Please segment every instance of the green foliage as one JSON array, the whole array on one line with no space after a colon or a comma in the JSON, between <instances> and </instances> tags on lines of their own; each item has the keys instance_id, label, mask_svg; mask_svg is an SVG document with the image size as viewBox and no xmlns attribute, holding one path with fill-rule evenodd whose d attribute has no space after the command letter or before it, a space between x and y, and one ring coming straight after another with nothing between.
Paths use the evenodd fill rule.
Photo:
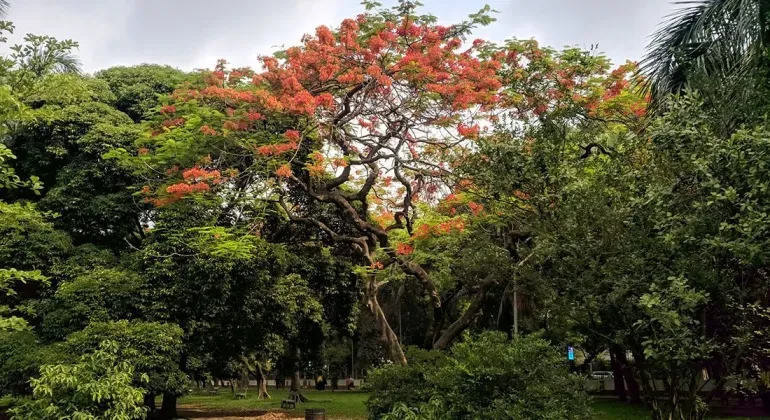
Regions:
<instances>
[{"instance_id":1,"label":"green foliage","mask_svg":"<svg viewBox=\"0 0 770 420\"><path fill-rule=\"evenodd\" d=\"M18 44L11 47L12 53L10 57L16 64L22 73L27 72L38 78L51 73L77 73L81 71L80 60L71 52L78 48L78 43L69 39L59 40L51 36L28 34L24 37L24 44Z\"/></svg>"},{"instance_id":2,"label":"green foliage","mask_svg":"<svg viewBox=\"0 0 770 420\"><path fill-rule=\"evenodd\" d=\"M448 363L447 357L444 353L436 351L428 351L413 347L406 347L405 353L409 361L407 366L392 364L376 369L370 373L365 384L366 390L370 391L371 395L367 402L367 407L370 414L370 418L377 419L396 408L399 403L412 407L416 407L430 400L435 390L428 381L442 366Z\"/></svg>"},{"instance_id":3,"label":"green foliage","mask_svg":"<svg viewBox=\"0 0 770 420\"><path fill-rule=\"evenodd\" d=\"M24 285L30 282L35 282L44 285L48 285L48 278L42 275L39 270L29 271L20 271L14 268L7 269L0 267L0 302L10 301L10 298L17 295L14 286ZM27 324L26 320L18 316L14 316L11 307L7 305L0 304L0 331L9 330L21 330L26 328Z\"/></svg>"},{"instance_id":4,"label":"green foliage","mask_svg":"<svg viewBox=\"0 0 770 420\"><path fill-rule=\"evenodd\" d=\"M109 340L115 344L115 354L122 360L130 364L134 370L134 386L143 388L148 392L154 394L170 393L181 394L187 381L186 377L180 369L180 353L182 349L182 331L177 325L152 322L119 320L112 322L94 322L83 330L70 335L67 339L66 348L75 354L87 353L98 349L102 340Z\"/></svg>"},{"instance_id":5,"label":"green foliage","mask_svg":"<svg viewBox=\"0 0 770 420\"><path fill-rule=\"evenodd\" d=\"M37 80L22 96L23 101L35 110L47 105L52 106L56 105L61 107L90 102L97 102L109 104L115 103L116 97L110 90L108 84L98 79L72 74L54 74Z\"/></svg>"},{"instance_id":6,"label":"green foliage","mask_svg":"<svg viewBox=\"0 0 770 420\"><path fill-rule=\"evenodd\" d=\"M18 203L14 204L8 204L0 202L0 267L13 267L24 270L47 269L62 259L71 246L69 239L66 234L55 230L49 221L31 205Z\"/></svg>"},{"instance_id":7,"label":"green foliage","mask_svg":"<svg viewBox=\"0 0 770 420\"><path fill-rule=\"evenodd\" d=\"M138 66L126 67L114 67L95 73L96 78L106 81L110 89L117 98L116 107L137 122L153 113L160 103L160 96L170 94L186 77L185 73L172 67L152 64L143 64Z\"/></svg>"},{"instance_id":8,"label":"green foliage","mask_svg":"<svg viewBox=\"0 0 770 420\"><path fill-rule=\"evenodd\" d=\"M54 211L62 216L55 221L57 227L69 232L76 243L90 242L111 247L125 247L125 238L133 239L142 233L138 215L143 208L142 204L136 202L129 188L135 184L135 180L125 171L120 170L114 162L102 160L102 154L115 147L129 147L139 135L139 130L128 116L114 108L115 97L104 80L68 74L58 74L45 77L33 83L22 99L32 108L17 121L6 142L10 149L18 158L14 165L17 173L23 177L37 176L43 185L41 198L20 191L14 194L13 199L32 199L38 201L41 209Z\"/></svg>"},{"instance_id":9,"label":"green foliage","mask_svg":"<svg viewBox=\"0 0 770 420\"><path fill-rule=\"evenodd\" d=\"M568 373L563 354L548 342L536 336L519 337L510 342L503 333L487 332L473 339L459 343L452 348L449 363L434 373L428 380L436 386L434 398L439 398L445 418L497 419L501 418L520 419L587 419L592 417L589 408L589 400L583 389L583 383L581 379Z\"/></svg>"},{"instance_id":10,"label":"green foliage","mask_svg":"<svg viewBox=\"0 0 770 420\"><path fill-rule=\"evenodd\" d=\"M38 376L41 365L62 363L70 360L70 355L57 345L44 345L33 331L25 330L23 331L0 332L0 394L20 396L31 393L29 379Z\"/></svg>"},{"instance_id":11,"label":"green foliage","mask_svg":"<svg viewBox=\"0 0 770 420\"><path fill-rule=\"evenodd\" d=\"M143 293L144 280L134 272L117 269L96 268L92 271L62 282L58 287L53 297L39 307L43 319L41 331L47 338L62 339L71 333L85 328L89 323L110 321L135 318L139 316L144 298Z\"/></svg>"},{"instance_id":12,"label":"green foliage","mask_svg":"<svg viewBox=\"0 0 770 420\"><path fill-rule=\"evenodd\" d=\"M143 389L132 386L134 375L134 368L129 362L120 359L117 343L105 341L92 353L83 355L77 364L46 365L40 368L40 377L31 381L33 388L33 398L10 411L13 417L22 420L48 420L71 419L94 420L103 419L126 420L145 418L146 413L143 404Z\"/></svg>"},{"instance_id":13,"label":"green foliage","mask_svg":"<svg viewBox=\"0 0 770 420\"><path fill-rule=\"evenodd\" d=\"M43 274L61 261L71 246L69 239L66 235L54 230L50 223L32 205L8 204L0 201L0 265L0 330L18 330L26 328L30 317L35 313L28 304L29 299L37 296L41 289L49 284L49 278Z\"/></svg>"},{"instance_id":14,"label":"green foliage","mask_svg":"<svg viewBox=\"0 0 770 420\"><path fill-rule=\"evenodd\" d=\"M503 333L487 332L455 345L448 356L423 352L423 359L408 366L389 366L376 371L367 385L373 392L368 404L371 418L395 419L437 419L442 418L465 419L592 419L588 398L584 391L581 379L569 373L562 354L548 342L535 335L516 338L511 341Z\"/></svg>"}]
</instances>

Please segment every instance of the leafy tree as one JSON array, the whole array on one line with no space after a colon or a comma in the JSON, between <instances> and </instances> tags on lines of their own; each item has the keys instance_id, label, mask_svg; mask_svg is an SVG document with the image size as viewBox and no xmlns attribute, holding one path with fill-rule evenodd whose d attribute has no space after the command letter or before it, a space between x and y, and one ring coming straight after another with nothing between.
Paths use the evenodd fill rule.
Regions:
<instances>
[{"instance_id":1,"label":"leafy tree","mask_svg":"<svg viewBox=\"0 0 770 420\"><path fill-rule=\"evenodd\" d=\"M69 39L60 41L53 37L42 35L27 34L24 38L25 44L17 44L10 48L14 52L9 56L16 64L21 73L22 79L28 71L36 79L52 73L80 73L81 69L80 61L71 51L78 48L78 43Z\"/></svg>"},{"instance_id":2,"label":"leafy tree","mask_svg":"<svg viewBox=\"0 0 770 420\"><path fill-rule=\"evenodd\" d=\"M53 297L48 301L43 303L39 310L42 318L41 333L47 337L61 340L71 333L82 330L91 323L135 319L139 317L144 303L144 281L137 273L118 269L98 268L90 272L60 283ZM120 344L121 340L113 339Z\"/></svg>"},{"instance_id":3,"label":"leafy tree","mask_svg":"<svg viewBox=\"0 0 770 420\"><path fill-rule=\"evenodd\" d=\"M112 106L115 98L104 81L72 75L52 75L39 80L25 95L24 99L32 110L19 122L6 141L7 146L18 156L14 169L23 177L38 176L44 187L40 198L29 194L17 193L15 199L37 199L41 209L54 211L63 216L56 220L56 226L69 232L77 244L88 242L114 248L126 247L125 240L135 240L143 233L139 221L142 205L135 202L128 187L135 183L130 175L116 167L115 163L101 159L101 155L112 147L126 146L132 143L139 132L130 119Z\"/></svg>"},{"instance_id":4,"label":"leafy tree","mask_svg":"<svg viewBox=\"0 0 770 420\"><path fill-rule=\"evenodd\" d=\"M42 366L40 378L31 380L34 391L32 400L10 410L14 418L31 420L72 418L93 419L107 418L119 420L143 419L146 413L142 404L142 389L131 386L135 371L129 362L119 360L118 347L115 343L105 342L93 353L83 355L78 363L70 365L63 364Z\"/></svg>"},{"instance_id":5,"label":"leafy tree","mask_svg":"<svg viewBox=\"0 0 770 420\"><path fill-rule=\"evenodd\" d=\"M477 46L460 53L461 40L473 27L491 22L487 8L466 22L450 27L436 26L433 17L413 15L414 5L406 1L395 10L367 14L358 21L346 20L336 32L322 26L314 37L307 37L303 45L263 60L266 70L250 83L245 82L254 72L245 68L226 71L223 62L205 80L207 86L181 90L169 100L148 138L138 144L143 153L131 164L148 178L147 197L157 205L170 205L184 198L211 191L226 197L226 208L256 208L255 198L269 197L291 221L313 227L326 239L346 246L370 267L364 275L367 305L375 315L393 359L406 363L397 339L376 298L379 285L374 276L379 267L394 264L419 279L436 310L442 308L439 295L427 272L418 265L404 260L390 244L389 231L402 228L411 232L416 214L414 199L438 179L447 154L458 139L455 127L470 123L469 108L493 104L498 83L493 62L473 58ZM334 208L351 229L350 234L317 217L311 209L318 204ZM389 221L390 229L373 222L371 217L386 209L399 216ZM436 141L429 132L433 129L455 131L454 137ZM160 179L147 176L146 167L171 175ZM395 179L400 187L391 198L385 185ZM380 173L385 162L394 162L391 177ZM376 203L370 202L374 193L387 197ZM128 160L129 155L119 150L112 154ZM404 17L408 23L402 30L399 26Z\"/></svg>"},{"instance_id":6,"label":"leafy tree","mask_svg":"<svg viewBox=\"0 0 770 420\"><path fill-rule=\"evenodd\" d=\"M9 204L0 201L0 276L0 330L11 329L24 329L34 312L32 307L28 305L30 299L38 297L41 290L50 283L46 273L63 259L72 244L66 234L55 230L50 222L31 205Z\"/></svg>"},{"instance_id":7,"label":"leafy tree","mask_svg":"<svg viewBox=\"0 0 770 420\"><path fill-rule=\"evenodd\" d=\"M186 76L182 71L166 66L151 64L143 64L138 66L126 67L114 67L95 73L96 78L106 81L116 98L115 108L125 113L137 123L157 110L162 95L171 94L182 82Z\"/></svg>"},{"instance_id":8,"label":"leafy tree","mask_svg":"<svg viewBox=\"0 0 770 420\"><path fill-rule=\"evenodd\" d=\"M111 322L94 322L84 329L70 335L66 342L66 348L75 354L89 353L99 348L101 342L105 340L115 343L117 357L133 366L134 372L133 385L137 388L142 388L145 395L145 404L151 412L155 410L154 397L158 395L183 393L187 378L179 368L179 360L182 348L182 330L176 325L150 322L120 320Z\"/></svg>"},{"instance_id":9,"label":"leafy tree","mask_svg":"<svg viewBox=\"0 0 770 420\"><path fill-rule=\"evenodd\" d=\"M752 77L763 73L767 65L766 55L770 42L770 4L765 0L705 0L695 2L677 11L654 36L641 68L650 78L649 88L658 105L662 105L667 94L683 92L688 83L700 84L699 75L716 82L728 85L727 95L736 97L738 101L747 99L755 86L752 82Z\"/></svg>"},{"instance_id":10,"label":"leafy tree","mask_svg":"<svg viewBox=\"0 0 770 420\"><path fill-rule=\"evenodd\" d=\"M29 395L32 391L29 380L39 375L39 370L42 365L56 364L70 361L70 355L59 346L55 345L47 345L32 331L27 329L22 331L6 331L0 332L0 394L19 396Z\"/></svg>"}]
</instances>

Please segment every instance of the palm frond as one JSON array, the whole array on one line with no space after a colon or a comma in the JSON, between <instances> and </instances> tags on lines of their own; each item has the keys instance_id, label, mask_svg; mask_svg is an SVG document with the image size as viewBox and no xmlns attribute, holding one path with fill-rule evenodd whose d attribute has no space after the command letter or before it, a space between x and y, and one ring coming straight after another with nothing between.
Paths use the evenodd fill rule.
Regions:
<instances>
[{"instance_id":1,"label":"palm frond","mask_svg":"<svg viewBox=\"0 0 770 420\"><path fill-rule=\"evenodd\" d=\"M0 18L2 18L6 17L8 13L10 8L10 4L8 0L0 0Z\"/></svg>"},{"instance_id":2,"label":"palm frond","mask_svg":"<svg viewBox=\"0 0 770 420\"><path fill-rule=\"evenodd\" d=\"M78 74L82 72L81 62L79 58L74 54L61 52L58 54L54 54L53 58L54 62L54 71L58 73L73 73Z\"/></svg>"},{"instance_id":3,"label":"palm frond","mask_svg":"<svg viewBox=\"0 0 770 420\"><path fill-rule=\"evenodd\" d=\"M672 14L652 37L646 54L640 65L640 70L647 80L645 87L652 96L653 106L660 104L668 94L681 92L688 83L688 75L697 72L725 81L736 79L751 71L758 64L766 28L764 24L762 3L768 0L699 0L676 2L681 8Z\"/></svg>"}]
</instances>

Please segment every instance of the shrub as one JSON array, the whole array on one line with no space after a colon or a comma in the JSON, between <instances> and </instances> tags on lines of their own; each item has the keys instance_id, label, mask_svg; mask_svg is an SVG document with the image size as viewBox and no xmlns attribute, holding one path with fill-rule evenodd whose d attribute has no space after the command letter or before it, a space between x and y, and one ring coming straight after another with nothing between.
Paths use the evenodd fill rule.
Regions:
<instances>
[{"instance_id":1,"label":"shrub","mask_svg":"<svg viewBox=\"0 0 770 420\"><path fill-rule=\"evenodd\" d=\"M146 412L143 406L143 389L132 387L133 367L127 362L118 360L118 345L108 341L102 343L98 351L82 356L80 363L68 365L46 365L40 368L40 378L31 380L33 395L32 399L9 411L15 420L53 420L66 419L95 420L99 419L128 420L144 418Z\"/></svg>"},{"instance_id":2,"label":"shrub","mask_svg":"<svg viewBox=\"0 0 770 420\"><path fill-rule=\"evenodd\" d=\"M378 419L384 414L390 412L400 403L412 407L428 402L431 396L431 390L426 378L426 375L440 368L447 360L445 354L437 351L428 351L408 346L405 350L409 363L406 367L396 364L387 365L376 369L368 375L365 387L371 394L367 402L367 406L371 418Z\"/></svg>"},{"instance_id":3,"label":"shrub","mask_svg":"<svg viewBox=\"0 0 770 420\"><path fill-rule=\"evenodd\" d=\"M29 378L38 376L39 370L42 365L64 361L68 361L68 355L58 344L46 345L42 343L37 335L31 330L26 331L0 332L0 395L29 395L32 391L29 385Z\"/></svg>"},{"instance_id":4,"label":"shrub","mask_svg":"<svg viewBox=\"0 0 770 420\"><path fill-rule=\"evenodd\" d=\"M420 383L410 382L411 391L398 383L379 383L379 394L391 396L390 413L384 416L382 411L375 412L369 405L371 418L394 420L430 420L440 418L465 419L508 419L519 420L542 419L578 420L591 418L588 396L583 388L583 382L576 376L570 374L560 352L539 336L528 336L509 341L503 333L487 332L454 346L450 354L440 366L424 370L424 381ZM420 370L425 366L410 366L396 370ZM388 387L396 387L397 395L390 391ZM388 379L399 380L394 374Z\"/></svg>"}]
</instances>

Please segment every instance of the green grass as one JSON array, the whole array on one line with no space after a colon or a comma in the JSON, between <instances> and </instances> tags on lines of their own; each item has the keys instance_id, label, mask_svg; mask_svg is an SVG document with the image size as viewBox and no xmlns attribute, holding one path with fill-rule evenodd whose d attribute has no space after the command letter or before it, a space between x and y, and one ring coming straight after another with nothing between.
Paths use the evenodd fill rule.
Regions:
<instances>
[{"instance_id":1,"label":"green grass","mask_svg":"<svg viewBox=\"0 0 770 420\"><path fill-rule=\"evenodd\" d=\"M650 419L649 411L643 406L631 406L625 403L607 400L599 400L594 402L593 406L597 420L646 420ZM707 418L711 418L723 420L769 420L770 418L766 417L718 417L707 416Z\"/></svg>"},{"instance_id":2,"label":"green grass","mask_svg":"<svg viewBox=\"0 0 770 420\"><path fill-rule=\"evenodd\" d=\"M295 410L286 410L295 416L302 417L306 408L325 408L327 419L363 420L367 418L365 403L368 397L368 393L341 391L334 392L328 391L304 390L303 394L311 401L299 405ZM271 400L258 400L256 390L250 390L247 398L242 400L235 400L228 389L221 389L220 394L215 396L196 394L186 396L179 400L180 405L188 405L215 410L260 410L281 411L280 404L282 399L286 398L288 391L284 390L270 390ZM648 420L650 416L648 410L641 406L631 406L627 404L609 400L597 400L593 405L596 420ZM742 417L716 417L722 420L745 420L750 419ZM770 420L768 417L754 417L749 420Z\"/></svg>"},{"instance_id":3,"label":"green grass","mask_svg":"<svg viewBox=\"0 0 770 420\"><path fill-rule=\"evenodd\" d=\"M353 420L366 419L367 415L365 403L368 397L368 393L352 391L329 391L303 390L302 392L310 401L298 404L296 409L286 411L296 416L303 417L305 408L325 408L327 419L348 419ZM196 394L185 396L179 400L180 405L188 404L211 409L222 410L228 409L237 410L252 410L259 409L280 411L281 400L287 398L288 390L269 390L271 400L258 400L256 390L250 390L246 399L235 400L228 389L220 389L220 394L215 396Z\"/></svg>"}]
</instances>

